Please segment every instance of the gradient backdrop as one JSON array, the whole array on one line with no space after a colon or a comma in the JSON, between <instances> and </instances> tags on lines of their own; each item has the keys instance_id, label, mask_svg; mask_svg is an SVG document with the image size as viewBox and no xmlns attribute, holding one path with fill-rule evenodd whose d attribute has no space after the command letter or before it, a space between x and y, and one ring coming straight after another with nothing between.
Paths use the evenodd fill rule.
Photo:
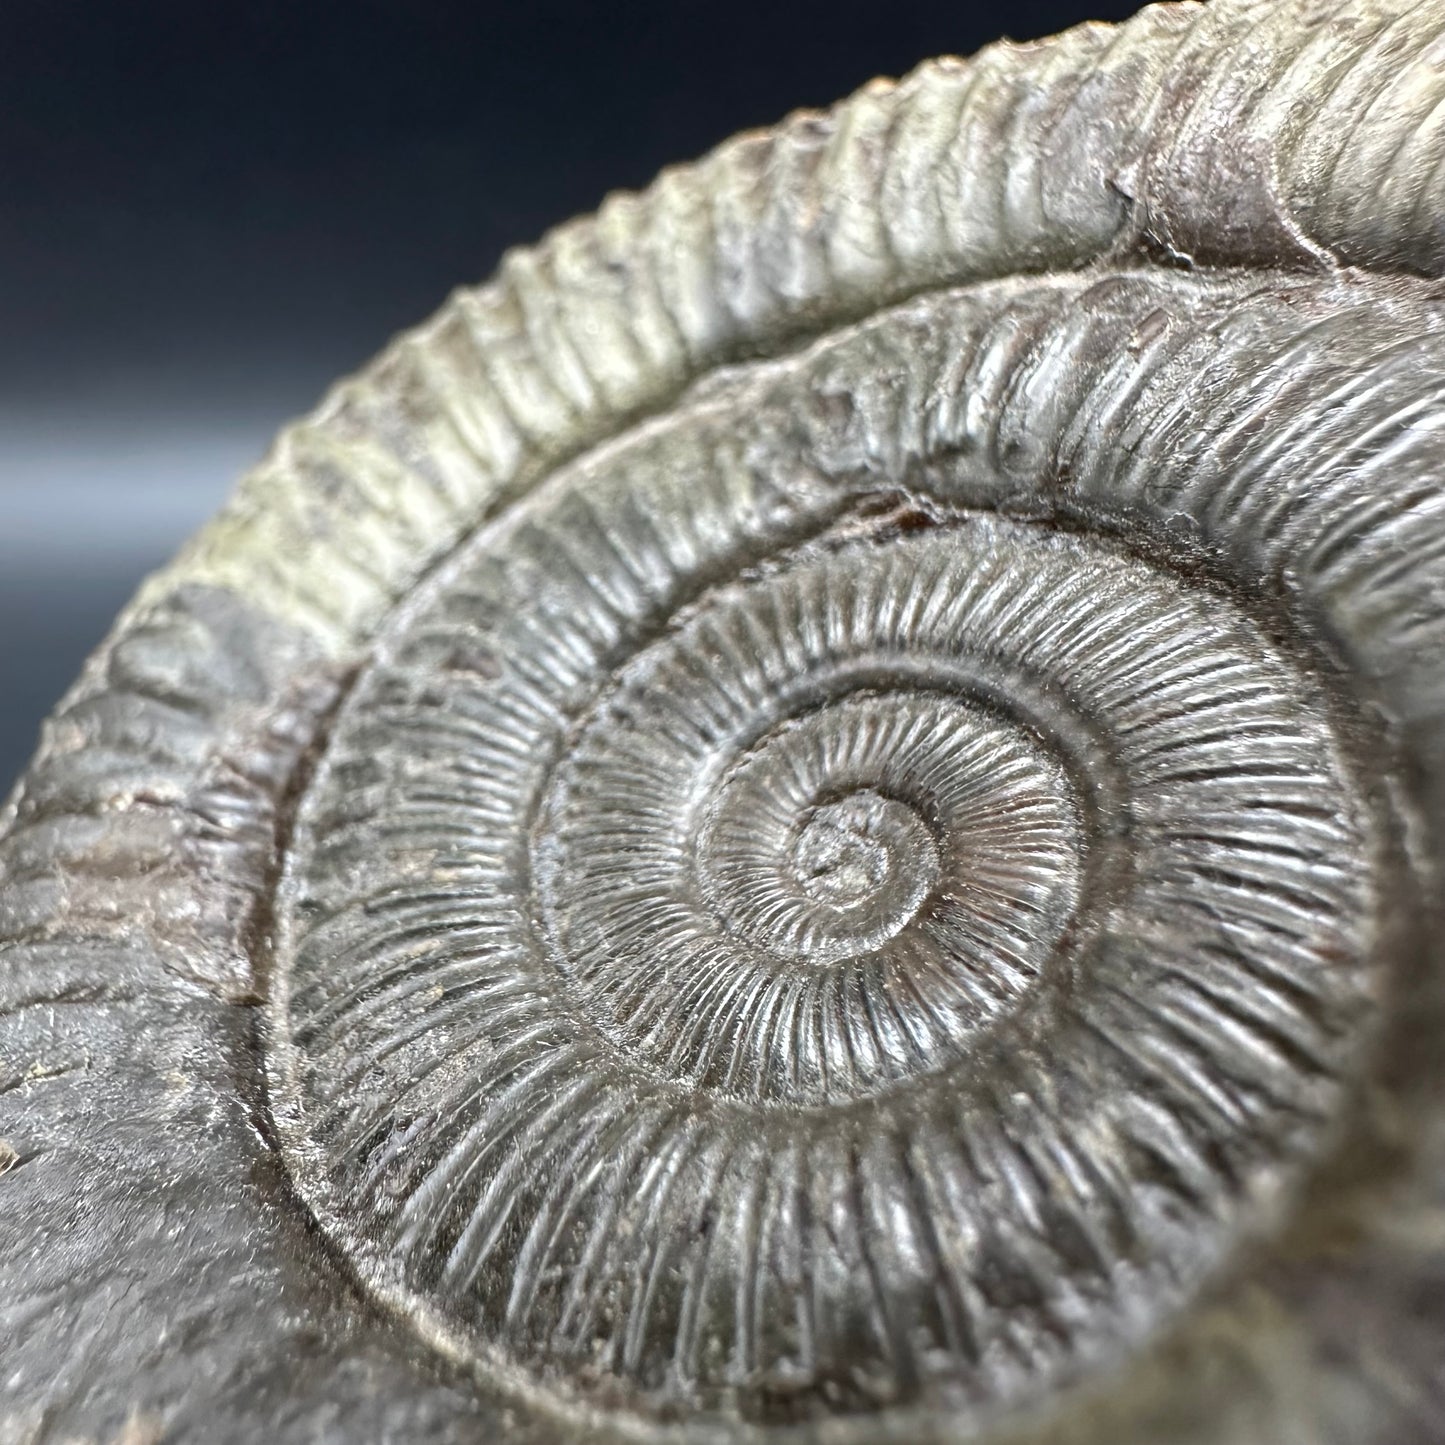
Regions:
<instances>
[{"instance_id":1,"label":"gradient backdrop","mask_svg":"<svg viewBox=\"0 0 1445 1445\"><path fill-rule=\"evenodd\" d=\"M1123 19L1135 0L878 0L524 0L508 4L477 0L337 0L0 0L0 693L0 795L30 754L38 726L139 581L208 516L285 420L312 407L329 380L362 364L395 331L423 319L455 284L484 279L504 249L596 204L609 188L643 186L662 165L696 156L737 129L770 123L795 106L827 105L877 74L898 75L932 53L967 53L1004 33L1023 41L1087 18Z\"/></svg>"}]
</instances>

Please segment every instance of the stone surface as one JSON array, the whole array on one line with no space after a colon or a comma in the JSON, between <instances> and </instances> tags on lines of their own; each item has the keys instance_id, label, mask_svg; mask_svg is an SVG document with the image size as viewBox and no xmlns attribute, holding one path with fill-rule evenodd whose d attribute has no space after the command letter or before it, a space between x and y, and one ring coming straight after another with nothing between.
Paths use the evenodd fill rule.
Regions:
<instances>
[{"instance_id":1,"label":"stone surface","mask_svg":"<svg viewBox=\"0 0 1445 1445\"><path fill-rule=\"evenodd\" d=\"M1217 0L947 62L735 142L512 257L289 430L219 518L139 596L57 712L4 817L0 891L0 1441L978 1441L1001 1445L1404 1445L1433 1437L1445 1407L1445 988L1441 821L1445 814L1445 322L1444 7L1393 0Z\"/></svg>"}]
</instances>

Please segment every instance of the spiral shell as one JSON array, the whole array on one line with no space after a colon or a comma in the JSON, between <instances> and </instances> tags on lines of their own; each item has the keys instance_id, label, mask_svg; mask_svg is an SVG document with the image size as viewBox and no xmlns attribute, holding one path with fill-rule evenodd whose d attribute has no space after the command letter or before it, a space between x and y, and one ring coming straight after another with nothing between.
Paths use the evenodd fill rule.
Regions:
<instances>
[{"instance_id":1,"label":"spiral shell","mask_svg":"<svg viewBox=\"0 0 1445 1445\"><path fill-rule=\"evenodd\" d=\"M1444 165L1445 10L1402 0L1218 0L946 62L747 137L515 255L289 430L215 523L142 592L50 723L0 842L0 1165L8 1439L147 1430L171 1439L976 1441L997 1445L1421 1441L1445 1410L1445 1018L1440 821L1445 815Z\"/></svg>"}]
</instances>

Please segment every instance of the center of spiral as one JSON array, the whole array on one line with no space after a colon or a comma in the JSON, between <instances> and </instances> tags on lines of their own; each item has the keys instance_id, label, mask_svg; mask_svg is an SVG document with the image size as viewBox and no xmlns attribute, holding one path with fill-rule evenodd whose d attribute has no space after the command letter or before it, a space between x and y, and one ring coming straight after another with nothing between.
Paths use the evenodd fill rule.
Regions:
<instances>
[{"instance_id":1,"label":"center of spiral","mask_svg":"<svg viewBox=\"0 0 1445 1445\"><path fill-rule=\"evenodd\" d=\"M911 919L938 881L939 854L929 828L910 805L866 788L810 810L799 826L789 861L797 888L814 904L841 914L868 914L878 921L869 931L889 936Z\"/></svg>"},{"instance_id":2,"label":"center of spiral","mask_svg":"<svg viewBox=\"0 0 1445 1445\"><path fill-rule=\"evenodd\" d=\"M1059 945L1082 908L1086 868L1080 787L1090 783L1069 752L966 668L953 666L959 622L938 609L939 636L905 649L890 631L904 615L892 606L838 611L844 594L890 599L913 575L894 577L887 552L838 561L825 553L720 598L640 652L577 724L547 783L528 842L545 976L619 1057L685 1087L767 1105L842 1103L881 1096L957 1063L1073 966ZM818 657L769 642L781 618L791 638L819 644ZM840 591L832 566L864 564L865 580ZM960 556L958 539L943 539L936 555L952 569ZM950 600L964 587L952 571L936 584Z\"/></svg>"}]
</instances>

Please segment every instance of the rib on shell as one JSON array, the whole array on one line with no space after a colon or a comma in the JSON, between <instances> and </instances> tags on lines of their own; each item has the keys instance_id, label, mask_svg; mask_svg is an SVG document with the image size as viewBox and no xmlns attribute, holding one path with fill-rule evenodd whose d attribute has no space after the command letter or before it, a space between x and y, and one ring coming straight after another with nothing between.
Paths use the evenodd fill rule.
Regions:
<instances>
[{"instance_id":1,"label":"rib on shell","mask_svg":"<svg viewBox=\"0 0 1445 1445\"><path fill-rule=\"evenodd\" d=\"M1445 313L1445 9L1397 0L1217 0L948 61L728 145L510 257L287 432L214 523L142 591L47 726L0 842L0 1262L5 1438L388 1439L1106 1442L1412 1442L1445 1411L1445 1164L1440 822L1445 816Z\"/></svg>"}]
</instances>

